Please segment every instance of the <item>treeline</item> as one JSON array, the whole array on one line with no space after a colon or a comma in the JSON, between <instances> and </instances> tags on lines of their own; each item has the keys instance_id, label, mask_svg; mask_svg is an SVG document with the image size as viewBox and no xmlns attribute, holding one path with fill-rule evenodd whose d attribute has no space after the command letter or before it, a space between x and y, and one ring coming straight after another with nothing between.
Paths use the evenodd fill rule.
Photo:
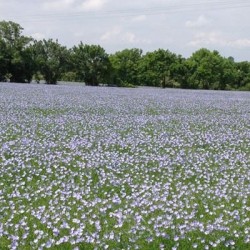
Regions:
<instances>
[{"instance_id":1,"label":"treeline","mask_svg":"<svg viewBox=\"0 0 250 250\"><path fill-rule=\"evenodd\" d=\"M103 84L128 87L137 86L149 86L182 88L203 89L231 89L250 90L250 62L246 61L242 62L235 62L232 57L226 58L221 56L218 51L213 51L203 48L195 52L187 59L168 50L161 49L143 54L142 49L125 49L112 54L107 54L101 46L97 45L87 45L82 43L69 49L55 41L51 39L38 41L30 37L22 35L23 29L18 23L3 21L0 24L0 81L21 82L27 82L44 80L49 84L56 84L58 80L85 82L86 85L96 86Z\"/></svg>"}]
</instances>

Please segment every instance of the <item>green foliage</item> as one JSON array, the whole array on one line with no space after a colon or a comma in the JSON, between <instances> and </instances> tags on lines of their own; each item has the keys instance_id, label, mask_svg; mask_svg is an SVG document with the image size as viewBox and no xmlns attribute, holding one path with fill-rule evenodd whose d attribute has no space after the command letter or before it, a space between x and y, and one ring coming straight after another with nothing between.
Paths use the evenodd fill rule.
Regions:
<instances>
[{"instance_id":1,"label":"green foliage","mask_svg":"<svg viewBox=\"0 0 250 250\"><path fill-rule=\"evenodd\" d=\"M237 65L234 61L232 57L224 58L220 55L218 51L209 51L208 49L202 48L194 53L187 61L186 64L188 69L187 82L187 86L191 88L208 89L222 89L220 90L228 89L226 90L234 89L239 87L244 77L245 80L245 75L240 79L239 71L236 66Z\"/></svg>"},{"instance_id":2,"label":"green foliage","mask_svg":"<svg viewBox=\"0 0 250 250\"><path fill-rule=\"evenodd\" d=\"M129 83L133 85L140 85L139 78L139 67L142 54L142 50L140 49L135 48L131 49L125 49L121 51L119 51L109 57L112 67L111 79L111 83L118 86L123 86L128 84L125 83Z\"/></svg>"},{"instance_id":3,"label":"green foliage","mask_svg":"<svg viewBox=\"0 0 250 250\"><path fill-rule=\"evenodd\" d=\"M173 87L173 83L170 78L171 75L174 71L174 64L177 60L177 56L173 53L167 50L160 49L158 50L153 52L149 52L144 55L141 61L140 66L140 82L144 85L148 86L169 87Z\"/></svg>"},{"instance_id":4,"label":"green foliage","mask_svg":"<svg viewBox=\"0 0 250 250\"><path fill-rule=\"evenodd\" d=\"M32 54L31 45L32 38L21 35L23 29L20 25L16 23L11 21L8 22L3 20L0 24L0 66L1 70L0 71L0 79L5 80L7 79L7 73L10 78L10 82L30 82L34 71L34 66L32 58Z\"/></svg>"},{"instance_id":5,"label":"green foliage","mask_svg":"<svg viewBox=\"0 0 250 250\"><path fill-rule=\"evenodd\" d=\"M96 86L100 83L106 83L108 73L110 69L110 65L108 55L102 47L98 45L85 45L81 42L78 46L74 46L72 50L72 58L73 68L79 81L84 81L87 85Z\"/></svg>"},{"instance_id":6,"label":"green foliage","mask_svg":"<svg viewBox=\"0 0 250 250\"><path fill-rule=\"evenodd\" d=\"M172 80L173 81L174 81L173 87L175 87L188 88L188 84L187 80L188 70L186 62L186 59L179 55L170 66L170 76Z\"/></svg>"},{"instance_id":7,"label":"green foliage","mask_svg":"<svg viewBox=\"0 0 250 250\"><path fill-rule=\"evenodd\" d=\"M133 84L126 82L121 82L119 86L122 87L130 88L134 88L137 87Z\"/></svg>"},{"instance_id":8,"label":"green foliage","mask_svg":"<svg viewBox=\"0 0 250 250\"><path fill-rule=\"evenodd\" d=\"M235 88L246 89L247 91L250 81L250 62L244 61L242 62L236 63L237 77L237 81L235 86L234 86Z\"/></svg>"},{"instance_id":9,"label":"green foliage","mask_svg":"<svg viewBox=\"0 0 250 250\"><path fill-rule=\"evenodd\" d=\"M78 80L77 75L77 73L75 72L69 71L64 73L63 73L61 77L61 80L64 81L70 82L74 82Z\"/></svg>"},{"instance_id":10,"label":"green foliage","mask_svg":"<svg viewBox=\"0 0 250 250\"><path fill-rule=\"evenodd\" d=\"M239 88L239 90L244 91L250 91L250 82L245 85Z\"/></svg>"},{"instance_id":11,"label":"green foliage","mask_svg":"<svg viewBox=\"0 0 250 250\"><path fill-rule=\"evenodd\" d=\"M68 61L69 55L67 48L59 44L58 41L53 41L52 39L46 40L45 39L41 41L36 41L33 46L35 55L35 60L37 68L43 76L47 84L56 84L62 75L62 74L65 70Z\"/></svg>"},{"instance_id":12,"label":"green foliage","mask_svg":"<svg viewBox=\"0 0 250 250\"><path fill-rule=\"evenodd\" d=\"M206 89L216 89L220 88L219 84L221 83L221 77L223 69L223 67L222 69L223 59L216 50L212 52L204 48L197 51L189 58L189 62L188 66L191 72L191 74L188 79L188 81L189 85L193 88Z\"/></svg>"},{"instance_id":13,"label":"green foliage","mask_svg":"<svg viewBox=\"0 0 250 250\"><path fill-rule=\"evenodd\" d=\"M8 52L6 47L6 43L2 40L4 39L0 39L0 81L6 81L6 75L8 72L8 65L7 60L8 56L7 52Z\"/></svg>"}]
</instances>

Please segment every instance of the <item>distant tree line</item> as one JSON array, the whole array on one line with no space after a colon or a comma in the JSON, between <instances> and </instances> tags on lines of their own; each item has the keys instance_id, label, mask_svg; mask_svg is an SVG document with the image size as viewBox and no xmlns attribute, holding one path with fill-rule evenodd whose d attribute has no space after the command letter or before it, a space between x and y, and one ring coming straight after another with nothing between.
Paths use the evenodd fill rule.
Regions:
<instances>
[{"instance_id":1,"label":"distant tree line","mask_svg":"<svg viewBox=\"0 0 250 250\"><path fill-rule=\"evenodd\" d=\"M83 82L87 85L96 86L103 84L114 86L128 87L133 86L148 86L167 87L201 89L231 89L250 90L250 62L246 61L242 62L235 62L232 57L226 58L221 56L218 51L213 51L203 48L195 52L187 59L168 50L161 49L143 54L143 50L135 48L122 50L110 55L99 45L89 45L81 43L69 49L55 41L51 39L38 41L30 37L22 35L23 28L17 23L10 21L0 21L0 81L21 82L31 82L33 79L39 82L42 78L48 84L56 84L58 80Z\"/></svg>"}]
</instances>

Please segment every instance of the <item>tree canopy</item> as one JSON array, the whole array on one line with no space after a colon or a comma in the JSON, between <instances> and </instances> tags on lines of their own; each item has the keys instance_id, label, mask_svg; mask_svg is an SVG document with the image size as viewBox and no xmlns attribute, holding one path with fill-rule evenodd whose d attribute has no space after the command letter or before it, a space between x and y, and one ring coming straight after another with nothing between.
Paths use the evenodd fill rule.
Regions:
<instances>
[{"instance_id":1,"label":"tree canopy","mask_svg":"<svg viewBox=\"0 0 250 250\"><path fill-rule=\"evenodd\" d=\"M23 28L19 24L9 21L11 22L2 21L0 24L0 78L5 81L8 76L11 82L20 82L31 81L33 73L32 58L31 47L32 38L21 35Z\"/></svg>"},{"instance_id":2,"label":"tree canopy","mask_svg":"<svg viewBox=\"0 0 250 250\"><path fill-rule=\"evenodd\" d=\"M85 45L81 42L78 46L74 46L71 53L72 63L73 68L72 69L76 74L76 80L83 81L88 85L96 86L100 83L106 82L106 78L110 69L110 66L108 54L105 51L100 45L89 45L85 44Z\"/></svg>"},{"instance_id":3,"label":"tree canopy","mask_svg":"<svg viewBox=\"0 0 250 250\"><path fill-rule=\"evenodd\" d=\"M150 52L144 54L142 50L138 48L126 49L109 54L99 45L91 45L80 43L70 48L61 45L57 40L45 39L38 41L32 38L22 35L23 29L18 23L10 21L0 21L0 81L23 82L29 82L33 79L42 79L49 84L55 84L60 80L84 82L86 85L97 86L100 84L105 84L114 86L141 86L174 87L198 89L233 89L250 90L250 62L246 61L242 62L235 62L233 57L226 58L220 55L218 51L211 51L205 48L202 48L194 52L189 58L185 58L166 49L160 49Z\"/></svg>"},{"instance_id":4,"label":"tree canopy","mask_svg":"<svg viewBox=\"0 0 250 250\"><path fill-rule=\"evenodd\" d=\"M112 83L117 85L120 86L125 86L130 84L139 85L139 67L142 54L142 50L140 49L135 48L131 49L126 49L122 50L110 55L110 60L112 67L112 76L111 74L112 80L111 78Z\"/></svg>"},{"instance_id":5,"label":"tree canopy","mask_svg":"<svg viewBox=\"0 0 250 250\"><path fill-rule=\"evenodd\" d=\"M69 57L69 53L66 47L62 46L57 42L59 41L53 41L52 39L46 40L45 39L41 41L35 41L33 48L34 48L34 52L35 56L34 58L35 64L37 68L36 68L41 74L45 80L48 84L56 84L58 79L62 76L62 73L66 70Z\"/></svg>"}]
</instances>

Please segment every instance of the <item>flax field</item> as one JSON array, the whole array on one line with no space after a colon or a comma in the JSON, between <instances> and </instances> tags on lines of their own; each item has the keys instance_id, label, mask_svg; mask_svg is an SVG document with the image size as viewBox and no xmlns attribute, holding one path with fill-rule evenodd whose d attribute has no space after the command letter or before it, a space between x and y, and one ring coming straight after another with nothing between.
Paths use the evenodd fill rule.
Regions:
<instances>
[{"instance_id":1,"label":"flax field","mask_svg":"<svg viewBox=\"0 0 250 250\"><path fill-rule=\"evenodd\" d=\"M88 87L77 85L49 85L0 83L0 249L22 250L39 249L77 250L90 249L157 249L161 250L194 249L250 249L250 92L234 92L147 88L136 88Z\"/></svg>"}]
</instances>

